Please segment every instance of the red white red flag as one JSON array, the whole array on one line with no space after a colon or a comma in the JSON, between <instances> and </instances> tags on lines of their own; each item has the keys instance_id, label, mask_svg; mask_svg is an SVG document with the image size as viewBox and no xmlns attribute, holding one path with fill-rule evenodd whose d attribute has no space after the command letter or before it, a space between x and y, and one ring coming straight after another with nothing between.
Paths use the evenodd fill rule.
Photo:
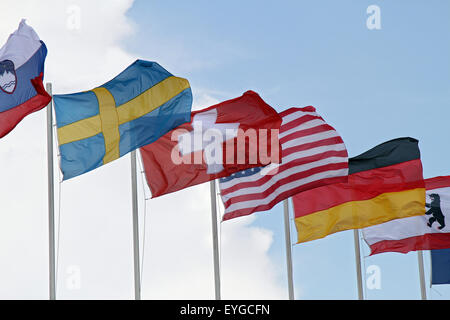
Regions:
<instances>
[{"instance_id":1,"label":"red white red flag","mask_svg":"<svg viewBox=\"0 0 450 320\"><path fill-rule=\"evenodd\" d=\"M282 150L282 162L262 168L254 168L239 172L225 178L220 179L220 190L225 209L224 220L250 214L257 211L269 210L277 203L297 193L328 184L346 182L348 178L348 156L346 148L342 139L333 127L327 124L312 106L302 108L291 108L280 113L282 120L279 136Z\"/></svg>"},{"instance_id":2,"label":"red white red flag","mask_svg":"<svg viewBox=\"0 0 450 320\"><path fill-rule=\"evenodd\" d=\"M275 110L262 100L258 94L252 91L248 91L240 97L220 103L203 110L192 112L191 122L184 124L169 132L153 143L140 149L143 161L147 182L154 197L180 190L184 188L226 176L245 169L279 162L281 157L278 135L281 123L281 118Z\"/></svg>"},{"instance_id":3,"label":"red white red flag","mask_svg":"<svg viewBox=\"0 0 450 320\"><path fill-rule=\"evenodd\" d=\"M371 255L386 252L395 252L406 253L410 251L421 250L429 250L450 248L450 176L443 176L425 180L426 192L426 214L421 216L417 216L394 220L381 224L369 227L362 230L365 241L371 247Z\"/></svg>"}]
</instances>

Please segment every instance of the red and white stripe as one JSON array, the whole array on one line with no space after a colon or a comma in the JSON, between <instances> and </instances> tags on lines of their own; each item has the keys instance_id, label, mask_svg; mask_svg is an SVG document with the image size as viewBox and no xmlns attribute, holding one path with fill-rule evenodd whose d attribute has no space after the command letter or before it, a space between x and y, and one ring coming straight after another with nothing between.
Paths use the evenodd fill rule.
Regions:
<instances>
[{"instance_id":1,"label":"red and white stripe","mask_svg":"<svg viewBox=\"0 0 450 320\"><path fill-rule=\"evenodd\" d=\"M417 216L394 220L362 229L364 239L371 249L371 255L386 252L395 252L406 253L410 251L421 250L429 250L450 248L450 176L444 176L427 179L425 181L427 198L425 202L430 203L430 194L436 193L440 195L440 204L445 220L446 225L443 229L438 229L439 223L435 221L430 228L427 224L431 216L427 215Z\"/></svg>"},{"instance_id":2,"label":"red and white stripe","mask_svg":"<svg viewBox=\"0 0 450 320\"><path fill-rule=\"evenodd\" d=\"M282 151L282 162L278 164L272 164L262 169L258 168L253 168L220 180L219 184L221 195L225 208L224 221L232 218L270 209L277 203L299 192L331 183L345 182L348 175L348 155L344 142L335 129L326 123L312 106L302 108L291 108L280 113L282 120L279 137Z\"/></svg>"}]
</instances>

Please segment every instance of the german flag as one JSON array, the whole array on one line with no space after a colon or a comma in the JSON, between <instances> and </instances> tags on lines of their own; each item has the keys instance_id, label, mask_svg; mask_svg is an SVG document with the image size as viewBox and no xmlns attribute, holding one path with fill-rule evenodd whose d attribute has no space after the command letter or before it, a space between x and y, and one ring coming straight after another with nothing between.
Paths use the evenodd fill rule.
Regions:
<instances>
[{"instance_id":1,"label":"german flag","mask_svg":"<svg viewBox=\"0 0 450 320\"><path fill-rule=\"evenodd\" d=\"M396 219L425 214L425 188L418 144L418 140L411 138L399 138L381 144L358 156L349 159L349 171L348 182L329 185L302 192L292 197L295 214L295 221L298 234L298 243L321 238L333 233L346 230L363 228Z\"/></svg>"}]
</instances>

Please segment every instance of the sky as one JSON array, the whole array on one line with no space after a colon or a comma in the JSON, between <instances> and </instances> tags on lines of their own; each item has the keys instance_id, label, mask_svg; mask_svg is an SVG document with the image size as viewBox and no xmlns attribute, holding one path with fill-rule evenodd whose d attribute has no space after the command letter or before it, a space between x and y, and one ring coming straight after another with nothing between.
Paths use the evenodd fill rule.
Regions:
<instances>
[{"instance_id":1,"label":"sky","mask_svg":"<svg viewBox=\"0 0 450 320\"><path fill-rule=\"evenodd\" d=\"M293 107L312 105L343 137L350 155L354 156L390 139L407 136L419 139L425 178L450 174L448 125L450 96L450 45L448 41L450 4L447 0L413 1L354 0L290 1L203 1L61 0L10 0L0 23L0 42L4 43L24 17L48 46L45 81L53 84L53 93L67 93L88 90L109 80L138 58L158 62L173 74L189 79L194 96L194 109L200 109L253 90L278 111ZM133 274L130 157L126 156L98 169L62 183L55 158L58 265L57 299L133 299ZM48 295L48 247L46 125L45 111L39 111L25 118L14 131L0 141L0 204L0 299L46 299ZM139 209L143 299L212 299L214 295L209 184L200 185L152 200L141 173L139 179ZM222 297L226 299L287 299L287 287L282 203L271 210L224 222L220 227ZM295 294L296 299L357 299L357 287L353 231L345 231L314 241L292 246ZM420 299L417 253L385 253L369 257L370 249L361 242L363 284L375 268L380 274L380 288L375 289L364 286L365 299ZM428 299L450 299L450 286L430 286L430 255L424 251L425 272ZM369 29L367 8L375 4L380 10L380 29ZM295 244L296 230L291 220L291 239Z\"/></svg>"}]
</instances>

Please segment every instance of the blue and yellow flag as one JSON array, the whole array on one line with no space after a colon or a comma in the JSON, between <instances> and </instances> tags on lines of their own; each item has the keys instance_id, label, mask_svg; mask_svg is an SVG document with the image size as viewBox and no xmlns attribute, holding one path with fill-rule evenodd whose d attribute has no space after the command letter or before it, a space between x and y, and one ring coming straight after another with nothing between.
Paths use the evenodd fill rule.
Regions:
<instances>
[{"instance_id":1,"label":"blue and yellow flag","mask_svg":"<svg viewBox=\"0 0 450 320\"><path fill-rule=\"evenodd\" d=\"M99 87L89 91L62 95L54 95L54 101L59 145L61 158L60 165L65 180L82 174L114 160L138 148L151 143L172 129L190 120L192 101L192 95L189 82L185 79L174 76L155 62L137 60L112 80Z\"/></svg>"}]
</instances>

